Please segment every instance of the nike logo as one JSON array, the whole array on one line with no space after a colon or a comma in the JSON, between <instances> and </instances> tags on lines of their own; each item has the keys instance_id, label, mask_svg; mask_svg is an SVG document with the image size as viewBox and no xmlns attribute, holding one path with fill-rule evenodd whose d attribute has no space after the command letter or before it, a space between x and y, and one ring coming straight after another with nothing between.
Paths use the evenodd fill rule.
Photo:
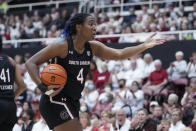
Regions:
<instances>
[{"instance_id":1,"label":"nike logo","mask_svg":"<svg viewBox=\"0 0 196 131\"><path fill-rule=\"evenodd\" d=\"M73 54L73 51L69 51L69 54Z\"/></svg>"},{"instance_id":2,"label":"nike logo","mask_svg":"<svg viewBox=\"0 0 196 131\"><path fill-rule=\"evenodd\" d=\"M53 71L57 69L55 69L48 69L48 71Z\"/></svg>"}]
</instances>

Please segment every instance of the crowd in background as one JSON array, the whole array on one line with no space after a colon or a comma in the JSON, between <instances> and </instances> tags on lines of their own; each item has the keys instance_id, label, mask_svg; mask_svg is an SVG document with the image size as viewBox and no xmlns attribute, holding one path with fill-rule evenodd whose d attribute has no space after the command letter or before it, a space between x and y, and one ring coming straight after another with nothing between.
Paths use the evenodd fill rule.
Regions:
<instances>
[{"instance_id":1,"label":"crowd in background","mask_svg":"<svg viewBox=\"0 0 196 131\"><path fill-rule=\"evenodd\" d=\"M131 33L154 32L170 31L187 30L192 30L196 29L196 2L191 6L195 9L190 12L185 12L183 6L180 7L176 4L170 3L167 8L162 8L161 5L155 4L150 12L148 6L142 5L141 9L137 9L135 5L128 8L129 13L124 16L120 15L120 11L119 8L116 8L111 15L106 12L96 12L93 14L97 19L97 34L105 35L108 34L124 34ZM26 13L19 15L8 14L4 14L0 16L0 34L4 36L4 39L9 40L25 39L36 38L53 38L59 37L63 30L68 19L79 11L75 7L71 11L69 10L59 8L51 7L50 11L43 13L37 10L34 10L30 13ZM105 43L112 43L119 42L117 43L134 42L142 42L146 39L147 35L140 35L116 37L108 38L99 38L98 40ZM18 46L21 47L33 46L44 45L49 45L55 41L51 41L37 42L33 42L29 44L25 43L19 43ZM196 39L196 33L182 33L182 39L188 39L186 40ZM178 35L168 35L165 37L169 40L175 39L179 39ZM3 45L6 47L10 47L9 45ZM179 7L176 11L175 7Z\"/></svg>"},{"instance_id":2,"label":"crowd in background","mask_svg":"<svg viewBox=\"0 0 196 131\"><path fill-rule=\"evenodd\" d=\"M95 57L90 65L90 72L86 78L85 87L82 93L80 110L80 121L84 131L140 131L144 130L151 131L196 131L196 60L196 52L193 52L189 61L184 60L184 53L181 51L177 51L174 55L176 61L172 61L169 67L164 69L161 60L154 60L152 54L137 55L129 59L121 61L103 61ZM30 77L22 61L27 61L30 56L27 52L24 57L24 60L21 55L16 55L15 60L20 66L20 68L27 86L27 90L20 96L16 102L17 104L17 112L18 122L12 131L20 131L24 128L34 131L40 131L40 129L48 131L48 127L45 122L41 117L39 110L39 101L42 94ZM43 68L44 65L40 66L40 73Z\"/></svg>"},{"instance_id":3,"label":"crowd in background","mask_svg":"<svg viewBox=\"0 0 196 131\"><path fill-rule=\"evenodd\" d=\"M115 13L111 13L109 17L107 13L102 13L100 19L98 19L98 24L97 31L98 29L98 34L106 35L107 34L114 34L125 33L123 34L132 33L154 32L172 31L185 30L192 30L196 29L196 2L193 6L195 11L191 12L185 12L183 6L179 7L178 10L173 10L175 9L175 5L171 3L170 4L168 8L162 8L162 10L161 11L160 5L153 5L153 9L152 11L148 11L148 6L145 5L141 6L141 12L140 12L136 14L136 11L134 6L130 7L129 10L129 15L125 16L120 16L120 9L116 9ZM116 42L122 43L129 42L142 42L147 38L146 34L142 34L144 35L128 36L123 36L119 38L114 37L114 38L99 39L100 41L109 43ZM184 33L182 37L182 39L188 39L186 40L194 39L196 38L196 34L188 33ZM178 39L178 35L167 35L167 40Z\"/></svg>"}]
</instances>

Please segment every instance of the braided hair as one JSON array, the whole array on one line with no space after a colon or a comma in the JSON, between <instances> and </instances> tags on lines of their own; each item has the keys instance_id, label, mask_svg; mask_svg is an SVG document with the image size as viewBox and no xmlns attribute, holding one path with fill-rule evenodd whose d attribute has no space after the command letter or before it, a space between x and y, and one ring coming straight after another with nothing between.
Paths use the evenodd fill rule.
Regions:
<instances>
[{"instance_id":1,"label":"braided hair","mask_svg":"<svg viewBox=\"0 0 196 131\"><path fill-rule=\"evenodd\" d=\"M76 35L77 32L76 27L77 24L83 24L84 23L86 18L89 16L92 16L90 14L84 13L78 13L76 14L72 17L70 19L67 23L64 29L63 36L65 38L70 37L74 35Z\"/></svg>"}]
</instances>

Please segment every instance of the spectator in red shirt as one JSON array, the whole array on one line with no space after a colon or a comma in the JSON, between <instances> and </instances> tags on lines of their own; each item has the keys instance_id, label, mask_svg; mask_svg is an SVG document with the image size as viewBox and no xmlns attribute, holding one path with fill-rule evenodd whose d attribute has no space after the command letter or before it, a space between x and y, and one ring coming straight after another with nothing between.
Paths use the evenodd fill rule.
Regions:
<instances>
[{"instance_id":1,"label":"spectator in red shirt","mask_svg":"<svg viewBox=\"0 0 196 131\"><path fill-rule=\"evenodd\" d=\"M97 77L99 73L97 67L96 63L93 61L92 61L90 65L90 72L92 75L92 79L94 83L97 81Z\"/></svg>"},{"instance_id":2,"label":"spectator in red shirt","mask_svg":"<svg viewBox=\"0 0 196 131\"><path fill-rule=\"evenodd\" d=\"M165 85L166 87L166 85L168 81L168 75L165 69L162 68L162 64L160 60L155 60L154 64L155 66L155 71L151 72L151 73L146 84L142 87L144 91L144 94L150 96L155 96L159 94L160 91L160 95L165 96L169 95L168 94L168 90L167 89L163 89L161 92L161 90Z\"/></svg>"},{"instance_id":3,"label":"spectator in red shirt","mask_svg":"<svg viewBox=\"0 0 196 131\"><path fill-rule=\"evenodd\" d=\"M96 86L99 91L99 93L105 92L104 91L104 84L108 82L109 82L110 76L110 74L107 69L106 65L103 65L102 68L102 73L100 73L97 75L97 79L95 83Z\"/></svg>"}]
</instances>

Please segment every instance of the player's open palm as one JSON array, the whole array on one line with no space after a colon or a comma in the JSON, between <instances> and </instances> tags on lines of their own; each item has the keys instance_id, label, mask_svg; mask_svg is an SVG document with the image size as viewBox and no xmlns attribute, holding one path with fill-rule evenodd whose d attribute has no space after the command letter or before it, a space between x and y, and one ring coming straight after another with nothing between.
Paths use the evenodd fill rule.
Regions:
<instances>
[{"instance_id":1,"label":"player's open palm","mask_svg":"<svg viewBox=\"0 0 196 131\"><path fill-rule=\"evenodd\" d=\"M155 39L152 38L158 33L153 33L144 43L147 48L151 48L157 45L160 45L164 43L165 41L165 39L161 38L157 39L153 38Z\"/></svg>"}]
</instances>

